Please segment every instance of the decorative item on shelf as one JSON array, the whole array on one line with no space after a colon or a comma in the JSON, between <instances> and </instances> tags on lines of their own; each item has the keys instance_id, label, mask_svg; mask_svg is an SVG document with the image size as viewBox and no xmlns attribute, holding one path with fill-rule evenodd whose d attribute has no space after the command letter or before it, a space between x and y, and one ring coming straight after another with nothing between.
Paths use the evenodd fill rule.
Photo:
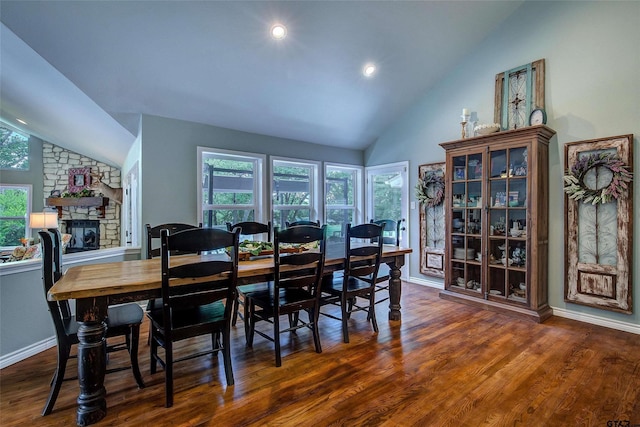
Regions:
<instances>
[{"instance_id":1,"label":"decorative item on shelf","mask_svg":"<svg viewBox=\"0 0 640 427\"><path fill-rule=\"evenodd\" d=\"M433 172L427 173L420 180L419 178L415 188L417 200L428 208L436 206L441 204L443 200L445 187L443 175Z\"/></svg>"},{"instance_id":2,"label":"decorative item on shelf","mask_svg":"<svg viewBox=\"0 0 640 427\"><path fill-rule=\"evenodd\" d=\"M478 135L486 135L497 132L500 128L500 124L496 123L493 123L489 124L482 124L475 127L474 130Z\"/></svg>"},{"instance_id":3,"label":"decorative item on shelf","mask_svg":"<svg viewBox=\"0 0 640 427\"><path fill-rule=\"evenodd\" d=\"M91 167L82 167L80 168L68 168L68 192L72 194L80 192L87 188L90 184L90 179Z\"/></svg>"},{"instance_id":4,"label":"decorative item on shelf","mask_svg":"<svg viewBox=\"0 0 640 427\"><path fill-rule=\"evenodd\" d=\"M534 126L532 125L537 125L546 124L547 120L547 116L545 110L541 108L535 108L531 113L529 119L529 125Z\"/></svg>"},{"instance_id":5,"label":"decorative item on shelf","mask_svg":"<svg viewBox=\"0 0 640 427\"><path fill-rule=\"evenodd\" d=\"M90 187L100 192L103 196L108 198L118 204L122 204L123 198L123 188L114 188L102 182L103 177L104 178L103 174L92 173L91 175L92 181Z\"/></svg>"},{"instance_id":6,"label":"decorative item on shelf","mask_svg":"<svg viewBox=\"0 0 640 427\"><path fill-rule=\"evenodd\" d=\"M545 107L544 83L545 79L545 63L544 58L524 65L516 67L496 75L495 80L495 95L494 122L501 122L502 130L517 129L529 126L531 111L537 108L541 109Z\"/></svg>"},{"instance_id":7,"label":"decorative item on shelf","mask_svg":"<svg viewBox=\"0 0 640 427\"><path fill-rule=\"evenodd\" d=\"M517 247L513 249L511 257L514 266L522 266L526 265L526 250L521 247Z\"/></svg>"},{"instance_id":8,"label":"decorative item on shelf","mask_svg":"<svg viewBox=\"0 0 640 427\"><path fill-rule=\"evenodd\" d=\"M74 198L93 197L95 193L91 190L87 188L86 188L76 192L67 192L63 193L61 197L66 198Z\"/></svg>"},{"instance_id":9,"label":"decorative item on shelf","mask_svg":"<svg viewBox=\"0 0 640 427\"><path fill-rule=\"evenodd\" d=\"M570 199L594 205L599 204L605 204L617 199L628 189L628 185L632 180L632 174L629 170L629 168L617 155L607 152L602 152L599 155L594 153L580 157L571 167L564 177L564 181L565 185L564 190ZM585 183L585 177L592 172L597 174L600 169L601 173L604 168L611 176L607 185L597 188L593 188Z\"/></svg>"}]
</instances>

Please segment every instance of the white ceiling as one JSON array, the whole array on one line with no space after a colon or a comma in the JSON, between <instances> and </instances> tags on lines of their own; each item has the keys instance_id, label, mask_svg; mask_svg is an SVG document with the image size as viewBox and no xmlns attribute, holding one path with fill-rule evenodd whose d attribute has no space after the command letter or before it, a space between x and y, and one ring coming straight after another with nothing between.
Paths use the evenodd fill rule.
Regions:
<instances>
[{"instance_id":1,"label":"white ceiling","mask_svg":"<svg viewBox=\"0 0 640 427\"><path fill-rule=\"evenodd\" d=\"M30 123L26 130L46 140L107 162L121 166L138 130L140 113L154 115L333 146L364 149L373 141L519 6L523 1L75 1L0 1L0 19L2 23L0 75L0 116L14 125L16 116ZM288 26L288 36L280 42L269 38L268 30L275 21ZM366 62L376 62L379 72L372 78L365 78L360 71Z\"/></svg>"}]
</instances>

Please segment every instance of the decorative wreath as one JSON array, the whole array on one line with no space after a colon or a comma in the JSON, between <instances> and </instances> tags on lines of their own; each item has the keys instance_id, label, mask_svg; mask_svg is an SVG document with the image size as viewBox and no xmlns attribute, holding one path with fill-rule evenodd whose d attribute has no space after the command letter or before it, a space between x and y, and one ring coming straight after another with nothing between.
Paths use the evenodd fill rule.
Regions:
<instances>
[{"instance_id":1,"label":"decorative wreath","mask_svg":"<svg viewBox=\"0 0 640 427\"><path fill-rule=\"evenodd\" d=\"M444 196L444 187L445 189L444 179L442 175L435 173L426 173L424 178L418 180L415 188L416 192L416 197L420 203L422 203L427 207L433 207L442 203Z\"/></svg>"},{"instance_id":2,"label":"decorative wreath","mask_svg":"<svg viewBox=\"0 0 640 427\"><path fill-rule=\"evenodd\" d=\"M593 154L580 158L570 169L564 177L564 181L565 185L564 190L571 199L585 203L598 204L605 204L622 196L623 192L628 189L627 183L631 182L632 178L632 174L628 169L627 165L613 153L603 153L599 154ZM611 181L605 186L598 189L588 188L584 181L586 175L590 170L601 167L607 168L612 174Z\"/></svg>"}]
</instances>

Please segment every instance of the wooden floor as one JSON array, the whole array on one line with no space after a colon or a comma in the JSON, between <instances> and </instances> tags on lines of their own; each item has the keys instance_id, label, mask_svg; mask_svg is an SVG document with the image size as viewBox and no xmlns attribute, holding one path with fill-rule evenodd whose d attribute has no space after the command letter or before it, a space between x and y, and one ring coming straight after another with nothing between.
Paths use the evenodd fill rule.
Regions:
<instances>
[{"instance_id":1,"label":"wooden floor","mask_svg":"<svg viewBox=\"0 0 640 427\"><path fill-rule=\"evenodd\" d=\"M96 426L266 426L573 426L640 425L640 336L555 317L541 325L439 299L437 290L404 283L402 299L402 322L389 322L386 303L378 304L379 334L374 334L361 312L351 319L351 344L342 343L339 322L326 317L321 318L323 354L314 353L310 331L299 331L297 335L283 335L283 367L275 368L272 344L256 335L253 349L245 349L242 322L233 329L235 386L226 387L221 359L207 357L180 363L175 374L175 406L164 409L164 372L149 375L145 322L140 355L146 388L139 391L129 370L106 376L108 415ZM0 371L0 426L75 426L77 381L65 382L52 415L40 417L55 364L55 349L51 349ZM209 338L202 338L188 345L209 345ZM126 353L111 359L113 365L126 360ZM626 420L629 424L611 424L612 420ZM68 371L75 373L75 361Z\"/></svg>"}]
</instances>

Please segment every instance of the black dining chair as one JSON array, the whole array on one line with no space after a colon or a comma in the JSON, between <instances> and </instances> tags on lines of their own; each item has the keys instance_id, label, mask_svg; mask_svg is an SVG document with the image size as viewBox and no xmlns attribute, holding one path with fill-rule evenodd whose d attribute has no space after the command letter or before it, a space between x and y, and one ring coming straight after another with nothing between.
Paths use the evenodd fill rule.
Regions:
<instances>
[{"instance_id":1,"label":"black dining chair","mask_svg":"<svg viewBox=\"0 0 640 427\"><path fill-rule=\"evenodd\" d=\"M229 222L226 223L227 229L229 231L236 227L240 228L240 240L242 241L243 236L249 236L253 237L261 235L264 241L271 242L271 222L264 223L248 221L232 224ZM268 285L265 281L261 283L244 285L237 287L237 292L234 304L232 318L232 326L236 325L238 316L244 321L244 315L239 310L239 306L242 305L244 313L244 306L245 294L265 289ZM248 330L246 322L245 323L245 332L249 331Z\"/></svg>"},{"instance_id":2,"label":"black dining chair","mask_svg":"<svg viewBox=\"0 0 640 427\"><path fill-rule=\"evenodd\" d=\"M74 315L71 314L69 301L48 301L47 295L52 286L63 276L61 263L62 255L61 235L57 229L39 231L42 249L42 272L45 296L55 329L57 341L57 366L51 382L50 392L42 414L46 416L52 412L63 381L77 378L64 378L67 363L70 358L76 358L78 355L71 355L72 346L79 343L77 332L79 326ZM130 366L107 369L107 373L117 372L128 369L132 369L135 380L139 388L145 388L140 372L138 362L138 347L140 326L143 318L143 310L135 302L108 307L106 322L107 353L125 350L129 352L130 358ZM111 338L124 337L124 342L112 343Z\"/></svg>"},{"instance_id":3,"label":"black dining chair","mask_svg":"<svg viewBox=\"0 0 640 427\"><path fill-rule=\"evenodd\" d=\"M227 385L234 385L230 348L230 335L231 311L236 290L238 270L239 227L230 232L218 229L197 228L171 234L166 230L161 230L162 306L151 310L147 315L151 322L151 349L150 368L151 374L156 373L158 362L165 368L165 407L173 406L173 381L174 363L209 354L216 354L222 352ZM174 343L189 338L211 334L212 349L184 355L178 358L174 358ZM185 264L183 259L173 264L171 251L195 252L216 251L223 250L229 254L200 259ZM164 360L158 352L158 347L164 348Z\"/></svg>"},{"instance_id":4,"label":"black dining chair","mask_svg":"<svg viewBox=\"0 0 640 427\"><path fill-rule=\"evenodd\" d=\"M145 224L147 248L146 255L146 260L160 256L160 234L161 230L166 229L172 234L181 231L203 227L201 222L197 227L193 225L184 223L165 223L153 227L149 224ZM154 299L150 299L147 303L146 311L148 312L154 308L160 308L160 303ZM182 255L193 254L193 252L189 252L173 251L172 255ZM151 329L149 329L149 333L147 339L147 345L149 345L151 341Z\"/></svg>"},{"instance_id":5,"label":"black dining chair","mask_svg":"<svg viewBox=\"0 0 640 427\"><path fill-rule=\"evenodd\" d=\"M352 313L360 311L367 311L367 319L371 321L374 331L378 333L378 328L375 313L375 287L382 254L382 226L375 224L370 223L353 226L347 223L345 241L345 268L342 276L323 281L321 305L331 304L339 306L341 310L341 316L337 317L330 313L322 311L323 315L342 321L343 341L349 343L348 322ZM360 302L359 298L364 300L364 304Z\"/></svg>"},{"instance_id":6,"label":"black dining chair","mask_svg":"<svg viewBox=\"0 0 640 427\"><path fill-rule=\"evenodd\" d=\"M197 227L193 225L184 223L166 223L158 225L152 227L149 223L145 225L147 240L147 253L146 258L149 259L160 256L160 234L161 230L165 229L169 230L170 234L174 234L181 231L197 228L202 228L202 222ZM185 253L181 253L178 251L174 251L172 255L188 254L189 252Z\"/></svg>"},{"instance_id":7,"label":"black dining chair","mask_svg":"<svg viewBox=\"0 0 640 427\"><path fill-rule=\"evenodd\" d=\"M320 288L325 259L326 226L297 226L280 230L274 227L274 264L275 268L273 285L267 289L246 294L245 317L249 323L249 332L247 336L247 346L252 348L254 333L274 342L276 366L282 366L280 334L286 332L292 332L302 328L308 328L312 330L316 353L322 352L318 326ZM284 246L309 244L317 241L318 248L297 252L284 252ZM272 334L256 329L256 324L261 321L271 323L273 327ZM289 315L289 327L282 329L280 323L280 315ZM304 321L299 316L300 311L306 311L308 320Z\"/></svg>"},{"instance_id":8,"label":"black dining chair","mask_svg":"<svg viewBox=\"0 0 640 427\"><path fill-rule=\"evenodd\" d=\"M377 224L383 226L383 244L400 246L400 239L401 233L406 228L402 225L405 219L395 220L383 219L378 221L371 220L371 223ZM376 288L376 292L389 291L389 282L390 278L389 269L386 265L382 265L380 271L379 277L377 279ZM376 299L376 305L389 299L388 292L385 297Z\"/></svg>"},{"instance_id":9,"label":"black dining chair","mask_svg":"<svg viewBox=\"0 0 640 427\"><path fill-rule=\"evenodd\" d=\"M306 220L300 220L291 222L286 221L285 223L287 228L303 225L304 225L320 226L320 221L318 220L314 221Z\"/></svg>"}]
</instances>

